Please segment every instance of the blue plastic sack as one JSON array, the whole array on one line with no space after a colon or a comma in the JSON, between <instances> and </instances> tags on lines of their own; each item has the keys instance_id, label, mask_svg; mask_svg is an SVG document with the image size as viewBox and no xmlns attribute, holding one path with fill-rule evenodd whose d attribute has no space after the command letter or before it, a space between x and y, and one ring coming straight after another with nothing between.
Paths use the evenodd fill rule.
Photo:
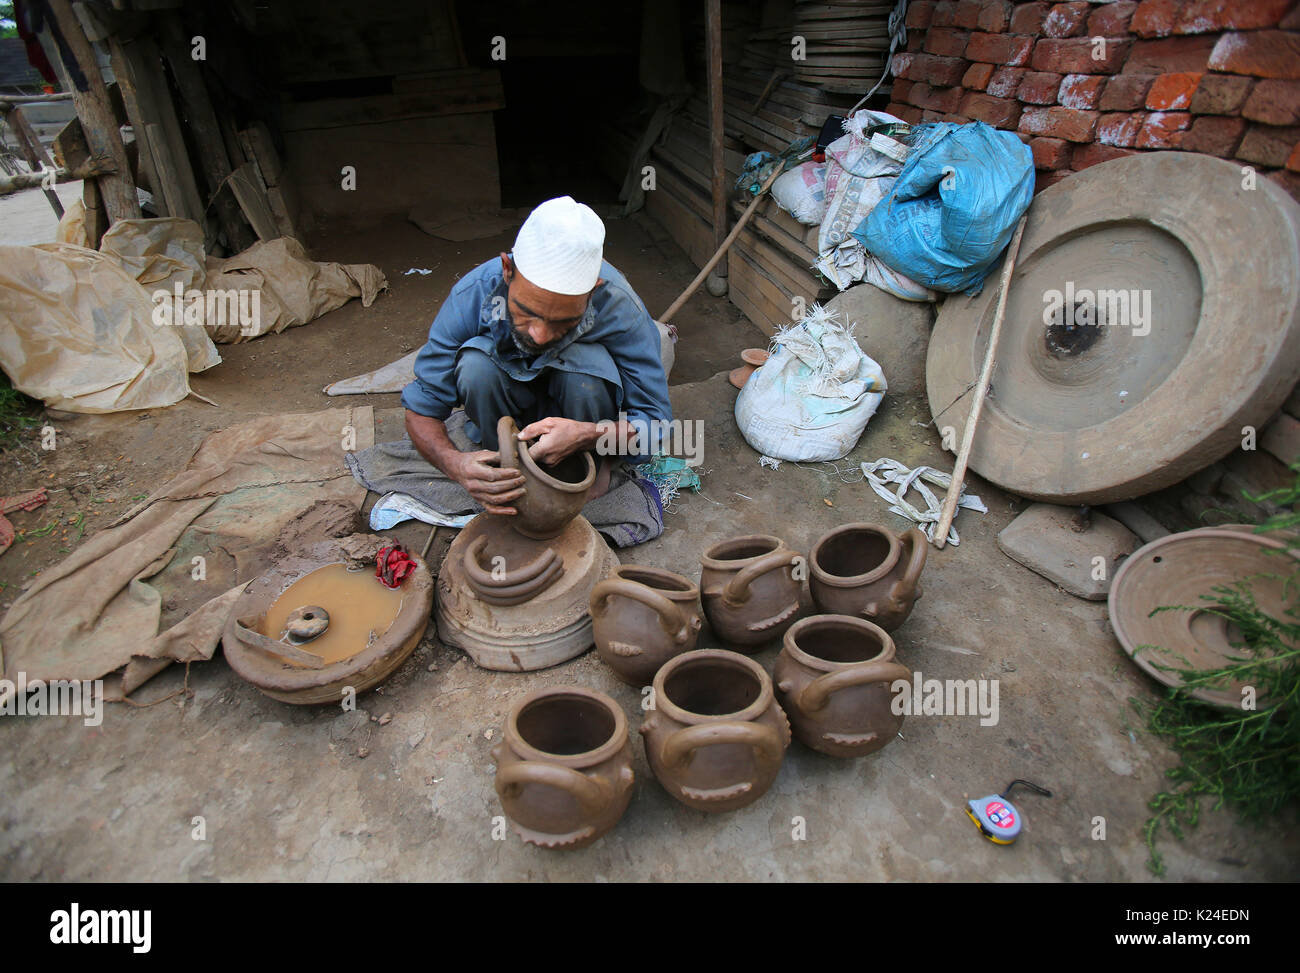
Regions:
<instances>
[{"instance_id":1,"label":"blue plastic sack","mask_svg":"<svg viewBox=\"0 0 1300 973\"><path fill-rule=\"evenodd\" d=\"M1031 150L1012 132L998 130L980 121L967 124L942 123L920 126L905 165L891 190L852 233L870 252L895 271L934 290L978 294L992 266L1008 244L1019 219L1033 199L1035 176Z\"/></svg>"}]
</instances>

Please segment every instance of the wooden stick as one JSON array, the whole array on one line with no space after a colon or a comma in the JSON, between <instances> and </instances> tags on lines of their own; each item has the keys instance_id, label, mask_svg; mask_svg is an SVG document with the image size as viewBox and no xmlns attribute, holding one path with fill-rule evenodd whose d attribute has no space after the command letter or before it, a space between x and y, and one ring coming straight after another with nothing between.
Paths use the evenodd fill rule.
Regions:
<instances>
[{"instance_id":1,"label":"wooden stick","mask_svg":"<svg viewBox=\"0 0 1300 973\"><path fill-rule=\"evenodd\" d=\"M720 0L706 0L706 38L708 58L708 100L710 145L713 240L715 248L721 248L726 233L728 194L724 157L724 104L722 50L722 17ZM727 275L727 266L719 257L717 271L719 278Z\"/></svg>"},{"instance_id":2,"label":"wooden stick","mask_svg":"<svg viewBox=\"0 0 1300 973\"><path fill-rule=\"evenodd\" d=\"M72 170L61 168L54 170L55 183L63 183L92 178L115 172L112 162L103 157L92 157L87 163ZM37 187L48 177L49 173L37 171L12 175L0 176L0 195L5 195L21 189Z\"/></svg>"},{"instance_id":3,"label":"wooden stick","mask_svg":"<svg viewBox=\"0 0 1300 973\"><path fill-rule=\"evenodd\" d=\"M941 549L946 545L948 533L955 515L958 501L963 485L976 428L988 390L995 358L996 348L1004 316L1010 283L1028 214L1027 209L1017 224L1001 274L999 298L986 352L969 415L966 422L962 440L949 487L932 541L936 548Z\"/></svg>"},{"instance_id":4,"label":"wooden stick","mask_svg":"<svg viewBox=\"0 0 1300 973\"><path fill-rule=\"evenodd\" d=\"M726 253L744 228L763 197L783 170L783 166L778 163L771 174L718 249L700 271L694 280L657 320L666 324L676 312L681 308L707 277L713 268Z\"/></svg>"},{"instance_id":5,"label":"wooden stick","mask_svg":"<svg viewBox=\"0 0 1300 973\"><path fill-rule=\"evenodd\" d=\"M26 161L33 172L37 172L55 168L52 160L24 116L20 106L13 105L6 108L0 107L0 112L9 124L13 132ZM62 220L64 209L54 188L42 188L58 220Z\"/></svg>"}]
</instances>

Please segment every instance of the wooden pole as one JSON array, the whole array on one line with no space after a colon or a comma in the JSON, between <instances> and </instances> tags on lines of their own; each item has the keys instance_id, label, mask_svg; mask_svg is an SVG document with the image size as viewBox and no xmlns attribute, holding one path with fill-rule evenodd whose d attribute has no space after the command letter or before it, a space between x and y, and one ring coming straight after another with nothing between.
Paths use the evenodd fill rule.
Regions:
<instances>
[{"instance_id":1,"label":"wooden pole","mask_svg":"<svg viewBox=\"0 0 1300 973\"><path fill-rule=\"evenodd\" d=\"M33 174L43 174L44 170L54 168L52 161L24 116L20 107L16 105L0 106L0 113L8 123L13 131L20 148ZM57 219L61 220L64 214L64 209L56 191L51 187L42 189L53 210Z\"/></svg>"},{"instance_id":2,"label":"wooden pole","mask_svg":"<svg viewBox=\"0 0 1300 973\"><path fill-rule=\"evenodd\" d=\"M661 323L667 323L703 282L713 268L722 258L747 224L762 198L783 170L783 165L777 164L771 174L718 249L706 264L701 269L693 281L657 320Z\"/></svg>"},{"instance_id":3,"label":"wooden pole","mask_svg":"<svg viewBox=\"0 0 1300 973\"><path fill-rule=\"evenodd\" d=\"M112 161L114 172L100 176L100 190L110 223L122 219L137 219L141 216L134 180L120 132L94 51L69 0L49 0L49 7L75 63L63 66L65 76L72 82L74 67L86 79L87 91L72 90L73 101L82 124L91 154L105 156Z\"/></svg>"},{"instance_id":4,"label":"wooden pole","mask_svg":"<svg viewBox=\"0 0 1300 973\"><path fill-rule=\"evenodd\" d=\"M714 243L720 255L726 255L722 245L726 237L727 211L727 192L724 155L724 106L722 68L722 39L721 0L706 0L706 35L708 66L708 97L711 168L711 184ZM726 264L719 256L717 276L727 277Z\"/></svg>"},{"instance_id":5,"label":"wooden pole","mask_svg":"<svg viewBox=\"0 0 1300 973\"><path fill-rule=\"evenodd\" d=\"M55 182L64 183L86 179L90 179L114 172L111 163L101 158L91 158L87 163L71 170L63 168L54 169ZM40 186L49 173L30 172L13 175L0 175L0 196L22 189Z\"/></svg>"},{"instance_id":6,"label":"wooden pole","mask_svg":"<svg viewBox=\"0 0 1300 973\"><path fill-rule=\"evenodd\" d=\"M1005 312L1009 287L1028 214L1027 210L1017 224L1001 273L999 297L982 368L977 383L971 409L967 419L956 463L933 538L933 545L940 550L946 545L948 533L955 515L957 504L963 485L976 428L987 393L994 363L997 344Z\"/></svg>"}]
</instances>

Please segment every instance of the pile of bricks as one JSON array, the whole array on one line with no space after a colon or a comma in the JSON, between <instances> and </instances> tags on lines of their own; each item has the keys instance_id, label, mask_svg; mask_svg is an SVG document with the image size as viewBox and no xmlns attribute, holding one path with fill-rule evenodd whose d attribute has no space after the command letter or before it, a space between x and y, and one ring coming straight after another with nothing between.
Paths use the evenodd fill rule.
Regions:
<instances>
[{"instance_id":1,"label":"pile of bricks","mask_svg":"<svg viewBox=\"0 0 1300 973\"><path fill-rule=\"evenodd\" d=\"M908 48L894 57L895 85L888 111L911 122L979 120L1017 133L1032 149L1040 189L1086 167L1134 152L1175 149L1234 159L1279 182L1300 200L1300 4L1295 0L1117 0L1110 2L1014 3L1003 0L919 0L908 5Z\"/></svg>"}]
</instances>

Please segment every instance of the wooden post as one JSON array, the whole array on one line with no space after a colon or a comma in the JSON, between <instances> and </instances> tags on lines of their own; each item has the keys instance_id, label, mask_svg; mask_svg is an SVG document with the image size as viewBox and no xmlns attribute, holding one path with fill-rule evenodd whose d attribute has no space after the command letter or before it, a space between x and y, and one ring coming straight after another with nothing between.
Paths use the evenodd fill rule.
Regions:
<instances>
[{"instance_id":1,"label":"wooden post","mask_svg":"<svg viewBox=\"0 0 1300 973\"><path fill-rule=\"evenodd\" d=\"M161 27L163 52L169 63L183 102L191 133L197 146L210 202L214 204L217 217L233 252L240 252L255 241L244 221L238 203L226 184L232 170L222 132L198 66L192 57L190 44L177 13L172 10L158 14Z\"/></svg>"},{"instance_id":2,"label":"wooden post","mask_svg":"<svg viewBox=\"0 0 1300 973\"><path fill-rule=\"evenodd\" d=\"M16 105L0 106L0 112L13 131L20 148L33 173L54 168L52 161L44 149L34 131L23 115L20 107ZM42 189L57 217L60 221L64 214L64 208L54 188Z\"/></svg>"},{"instance_id":3,"label":"wooden post","mask_svg":"<svg viewBox=\"0 0 1300 973\"><path fill-rule=\"evenodd\" d=\"M74 68L84 76L87 90L79 92L73 84L73 100L82 123L91 154L105 156L112 161L115 171L99 178L98 195L102 196L109 221L140 218L141 214L136 193L136 187L118 125L93 49L69 0L49 0L49 7L75 63L64 67L65 77L71 82Z\"/></svg>"},{"instance_id":4,"label":"wooden post","mask_svg":"<svg viewBox=\"0 0 1300 973\"><path fill-rule=\"evenodd\" d=\"M724 140L724 108L722 71L721 0L706 0L706 32L708 71L708 103L710 118L711 184L713 220L713 231L715 250L720 250L727 235L727 192L723 146ZM718 260L714 272L718 277L727 277L727 265L725 255Z\"/></svg>"}]
</instances>

